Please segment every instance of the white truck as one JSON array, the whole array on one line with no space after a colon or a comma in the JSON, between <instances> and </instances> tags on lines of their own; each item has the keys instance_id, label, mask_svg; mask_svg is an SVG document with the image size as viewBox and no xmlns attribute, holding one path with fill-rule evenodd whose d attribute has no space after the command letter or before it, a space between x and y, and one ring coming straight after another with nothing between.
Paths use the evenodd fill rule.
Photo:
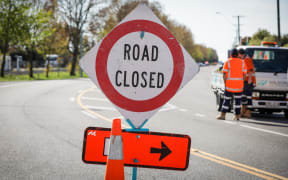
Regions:
<instances>
[{"instance_id":1,"label":"white truck","mask_svg":"<svg viewBox=\"0 0 288 180\"><path fill-rule=\"evenodd\" d=\"M252 110L257 111L261 113L265 113L270 114L274 112L284 112L285 117L288 118L288 48L278 47L251 46L241 46L237 49L243 48L246 52L253 60L256 72L256 86L253 91L252 97L253 101ZM222 106L224 91L224 84L223 80L222 67L220 66L216 71L212 73L211 87L216 96L216 103L219 112ZM232 110L233 103L231 102L230 110Z\"/></svg>"}]
</instances>

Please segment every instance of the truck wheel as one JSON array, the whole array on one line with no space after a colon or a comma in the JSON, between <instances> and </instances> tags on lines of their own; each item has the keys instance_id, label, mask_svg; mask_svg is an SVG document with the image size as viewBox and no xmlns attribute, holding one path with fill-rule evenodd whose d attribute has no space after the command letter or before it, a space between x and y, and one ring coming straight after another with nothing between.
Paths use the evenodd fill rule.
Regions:
<instances>
[{"instance_id":1,"label":"truck wheel","mask_svg":"<svg viewBox=\"0 0 288 180\"><path fill-rule=\"evenodd\" d=\"M287 118L288 120L288 110L285 110L284 113L285 118Z\"/></svg>"},{"instance_id":2,"label":"truck wheel","mask_svg":"<svg viewBox=\"0 0 288 180\"><path fill-rule=\"evenodd\" d=\"M222 108L223 100L224 99L220 97L222 96L218 94L216 94L216 106L218 111L220 112Z\"/></svg>"}]
</instances>

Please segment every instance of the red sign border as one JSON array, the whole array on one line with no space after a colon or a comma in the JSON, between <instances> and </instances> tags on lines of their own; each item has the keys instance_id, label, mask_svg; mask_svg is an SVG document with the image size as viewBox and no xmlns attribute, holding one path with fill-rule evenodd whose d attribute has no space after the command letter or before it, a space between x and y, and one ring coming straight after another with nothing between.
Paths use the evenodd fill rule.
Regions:
<instances>
[{"instance_id":1,"label":"red sign border","mask_svg":"<svg viewBox=\"0 0 288 180\"><path fill-rule=\"evenodd\" d=\"M137 134L148 134L162 136L179 137L188 138L188 145L187 149L186 166L183 168L174 168L170 167L152 166L135 164L124 164L124 166L134 167L153 168L158 169L177 170L181 170L183 171L187 169L189 165L190 152L191 144L191 140L190 136L181 134L177 134L165 133L157 132L145 131L139 132L127 131L124 129L123 128L122 132L125 132ZM92 130L111 131L111 128L93 127L89 127L85 129L84 136L83 145L82 156L82 160L84 163L91 164L100 164L105 165L106 163L107 162L87 161L85 159L86 145L87 135L89 130Z\"/></svg>"},{"instance_id":2,"label":"red sign border","mask_svg":"<svg viewBox=\"0 0 288 180\"><path fill-rule=\"evenodd\" d=\"M99 85L104 93L110 100L111 102L119 107L129 111L138 112L144 112L154 110L160 107L170 100L169 99L173 97L179 88L182 82L185 67L184 58L183 52L181 47L174 36L166 28L159 24L151 21L145 20L133 20L131 21L125 22L115 27L103 40L99 47L96 58L96 62L95 66L96 74ZM151 33L155 35L165 42L169 49L172 55L174 64L172 77L170 81L165 90L164 90L157 96L153 98L146 100L133 100L123 96L114 88L110 81L107 70L107 65L108 57L113 46L120 38L129 33L137 32L142 31Z\"/></svg>"}]
</instances>

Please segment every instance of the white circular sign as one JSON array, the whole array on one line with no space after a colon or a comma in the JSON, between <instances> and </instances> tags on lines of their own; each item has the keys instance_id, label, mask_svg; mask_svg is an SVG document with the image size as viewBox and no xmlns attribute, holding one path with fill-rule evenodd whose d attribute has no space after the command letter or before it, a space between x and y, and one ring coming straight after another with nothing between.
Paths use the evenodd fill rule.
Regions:
<instances>
[{"instance_id":1,"label":"white circular sign","mask_svg":"<svg viewBox=\"0 0 288 180\"><path fill-rule=\"evenodd\" d=\"M165 90L171 79L173 72L173 58L167 45L157 36L151 33L142 31L143 32L131 32L120 38L113 46L108 57L107 64L107 71L110 81L115 89L123 96L135 100L145 100L153 98L160 94L164 90Z\"/></svg>"}]
</instances>

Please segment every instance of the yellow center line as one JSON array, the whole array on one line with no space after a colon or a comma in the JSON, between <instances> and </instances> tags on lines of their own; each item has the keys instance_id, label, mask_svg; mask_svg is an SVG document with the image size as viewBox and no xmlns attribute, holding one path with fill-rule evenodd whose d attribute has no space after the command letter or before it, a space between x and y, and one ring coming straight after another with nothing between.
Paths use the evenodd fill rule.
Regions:
<instances>
[{"instance_id":1,"label":"yellow center line","mask_svg":"<svg viewBox=\"0 0 288 180\"><path fill-rule=\"evenodd\" d=\"M288 178L281 176L265 171L246 165L221 157L199 150L191 148L190 154L193 155L209 160L222 165L236 169L243 172L269 180L278 180L276 179L284 180L288 180ZM102 119L111 123L112 123L113 120L91 110L84 105L81 100L82 96L86 93L96 88L90 88L83 91L79 94L77 98L77 102L82 109ZM122 123L122 127L128 128L130 127Z\"/></svg>"},{"instance_id":2,"label":"yellow center line","mask_svg":"<svg viewBox=\"0 0 288 180\"><path fill-rule=\"evenodd\" d=\"M217 160L207 156L193 152L190 153L193 155L197 155L195 156L201 157L208 160L215 162L219 164L233 168L249 174L250 174L260 177L264 179L271 180L278 180L271 177L266 176L259 173L254 172L241 167L235 166L231 164Z\"/></svg>"},{"instance_id":3,"label":"yellow center line","mask_svg":"<svg viewBox=\"0 0 288 180\"><path fill-rule=\"evenodd\" d=\"M212 154L202 151L195 149L191 149L191 154L193 153L194 155L199 154L201 154L212 158L217 159L221 161L236 165L250 170L264 174L270 176L278 178L282 180L288 180L288 178L274 174L258 169L250 166L233 161L232 161L228 159L217 156L213 154Z\"/></svg>"},{"instance_id":4,"label":"yellow center line","mask_svg":"<svg viewBox=\"0 0 288 180\"><path fill-rule=\"evenodd\" d=\"M268 180L276 178L277 179L284 180L288 180L288 178L274 174L270 173L266 171L261 170L247 165L236 162L228 159L217 156L206 152L194 149L191 148L190 154L198 156L212 161L223 165L228 166L253 175L263 178ZM273 176L274 178L272 178ZM260 174L261 173L263 174ZM267 175L269 176L266 176ZM272 177L269 177L270 176Z\"/></svg>"},{"instance_id":5,"label":"yellow center line","mask_svg":"<svg viewBox=\"0 0 288 180\"><path fill-rule=\"evenodd\" d=\"M81 100L82 96L88 92L93 90L94 89L96 88L90 88L88 89L87 89L83 91L79 94L77 98L77 102L81 108L89 113L90 113L96 116L97 117L102 119L111 123L113 122L113 119L111 119L100 114L95 112L96 111L91 110L83 104ZM128 128L130 127L124 124L122 124L122 127L127 128Z\"/></svg>"}]
</instances>

